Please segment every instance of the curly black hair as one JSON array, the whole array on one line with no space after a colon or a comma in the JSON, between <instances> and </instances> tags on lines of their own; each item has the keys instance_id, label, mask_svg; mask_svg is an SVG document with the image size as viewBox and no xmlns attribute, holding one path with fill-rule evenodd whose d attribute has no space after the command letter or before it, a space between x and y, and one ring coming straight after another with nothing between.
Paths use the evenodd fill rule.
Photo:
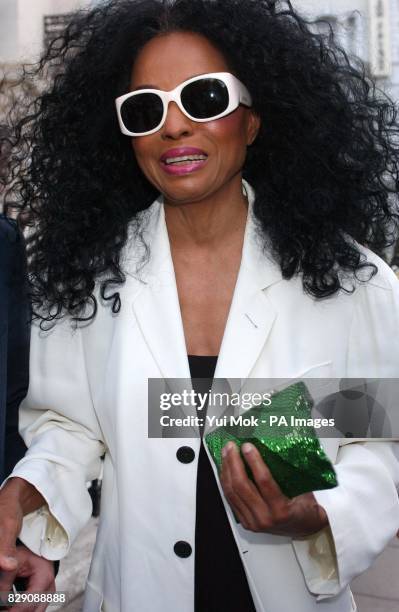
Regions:
<instances>
[{"instance_id":1,"label":"curly black hair","mask_svg":"<svg viewBox=\"0 0 399 612\"><path fill-rule=\"evenodd\" d=\"M164 32L189 31L202 34L221 51L232 71L247 85L262 123L258 137L249 150L242 174L256 190L254 212L264 235L265 246L272 252L286 279L301 273L304 290L319 299L347 289L343 279L360 277L359 270L368 265L368 278L376 272L375 266L363 260L357 242L381 253L393 241L398 219L397 209L399 182L397 111L392 101L375 87L360 62L348 58L332 39L313 32L310 23L297 14L288 0L110 0L89 11L77 13L60 39L56 40L28 76L39 77L56 62L56 68L50 87L37 98L27 114L15 126L6 185L6 202L13 202L23 216L28 211L33 228L28 241L33 306L47 322L69 313L76 321L94 318L98 304L93 291L98 280L103 298L110 299L114 313L121 307L118 289L125 279L120 253L127 240L129 223L140 236L139 211L148 208L158 194L138 168L129 140L119 132L113 99L128 91L132 66L139 51L148 40Z\"/></svg>"}]
</instances>

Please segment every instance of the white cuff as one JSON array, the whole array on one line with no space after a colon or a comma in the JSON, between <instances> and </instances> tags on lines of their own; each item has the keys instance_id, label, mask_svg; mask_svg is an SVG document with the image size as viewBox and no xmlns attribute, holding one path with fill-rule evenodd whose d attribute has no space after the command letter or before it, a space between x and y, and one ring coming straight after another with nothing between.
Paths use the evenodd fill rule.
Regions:
<instances>
[{"instance_id":1,"label":"white cuff","mask_svg":"<svg viewBox=\"0 0 399 612\"><path fill-rule=\"evenodd\" d=\"M33 458L25 456L15 467L12 473L4 482L2 486L12 477L19 477L33 485L46 500L46 505L24 516L23 523L19 539L33 552L50 560L58 560L62 558L68 553L73 542L81 530L90 519L92 508L91 498L81 471L67 471L57 464L45 459Z\"/></svg>"}]
</instances>

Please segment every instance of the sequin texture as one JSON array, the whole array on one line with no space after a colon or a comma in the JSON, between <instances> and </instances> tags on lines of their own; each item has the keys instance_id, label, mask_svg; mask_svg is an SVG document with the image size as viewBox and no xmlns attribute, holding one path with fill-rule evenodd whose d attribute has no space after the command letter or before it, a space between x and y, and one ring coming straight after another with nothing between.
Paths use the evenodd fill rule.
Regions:
<instances>
[{"instance_id":1,"label":"sequin texture","mask_svg":"<svg viewBox=\"0 0 399 612\"><path fill-rule=\"evenodd\" d=\"M208 448L220 473L222 458L222 450L228 441L234 441L239 448L246 442L250 442L257 448L276 481L285 495L291 498L306 492L332 488L338 485L334 468L320 444L315 430L309 423L313 401L305 384L301 381L293 384L271 396L271 405L261 404L244 412L245 419L253 417L252 422L256 424L252 428L244 425L228 424L209 433L205 437ZM270 416L274 416L287 425L270 424ZM249 478L253 479L250 471L245 463Z\"/></svg>"}]
</instances>

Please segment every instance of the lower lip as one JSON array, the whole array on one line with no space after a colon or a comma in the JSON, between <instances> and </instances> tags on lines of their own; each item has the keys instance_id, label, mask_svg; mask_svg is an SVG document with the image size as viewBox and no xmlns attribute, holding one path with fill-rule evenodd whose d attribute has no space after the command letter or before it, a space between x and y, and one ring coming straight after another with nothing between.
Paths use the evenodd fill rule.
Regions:
<instances>
[{"instance_id":1,"label":"lower lip","mask_svg":"<svg viewBox=\"0 0 399 612\"><path fill-rule=\"evenodd\" d=\"M189 174L198 170L202 168L207 163L207 159L195 162L189 162L182 164L170 164L168 165L161 161L161 166L164 171L168 174L173 175L184 175Z\"/></svg>"}]
</instances>

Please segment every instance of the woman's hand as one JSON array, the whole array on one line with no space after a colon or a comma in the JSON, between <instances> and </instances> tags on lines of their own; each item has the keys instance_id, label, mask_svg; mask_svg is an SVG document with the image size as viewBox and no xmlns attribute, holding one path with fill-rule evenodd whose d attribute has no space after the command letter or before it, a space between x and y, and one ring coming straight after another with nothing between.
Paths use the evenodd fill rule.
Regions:
<instances>
[{"instance_id":1,"label":"woman's hand","mask_svg":"<svg viewBox=\"0 0 399 612\"><path fill-rule=\"evenodd\" d=\"M21 530L23 517L26 514L40 507L46 502L37 490L29 483L22 479L15 477L8 481L0 492L0 592L10 592L15 578L20 575L21 565L21 561L26 562L26 554L23 560L20 553L17 554L16 545L16 541ZM26 571L23 575L27 576Z\"/></svg>"},{"instance_id":2,"label":"woman's hand","mask_svg":"<svg viewBox=\"0 0 399 612\"><path fill-rule=\"evenodd\" d=\"M312 492L306 493L291 499L284 495L275 481L257 449L251 444L245 443L241 449L246 462L252 472L256 485L248 477L238 448L233 442L229 442L223 449L223 456L221 476L221 482L224 493L235 514L244 528L256 532L264 532L296 538L310 535L319 531L328 525L328 519L325 511L317 502Z\"/></svg>"},{"instance_id":3,"label":"woman's hand","mask_svg":"<svg viewBox=\"0 0 399 612\"><path fill-rule=\"evenodd\" d=\"M18 545L16 549L16 554L18 562L17 578L26 578L27 581L25 593L54 593L56 589L54 571L54 563L42 557L38 556L23 545ZM36 603L30 604L20 603L12 607L12 612L45 612L48 607L48 603Z\"/></svg>"}]
</instances>

